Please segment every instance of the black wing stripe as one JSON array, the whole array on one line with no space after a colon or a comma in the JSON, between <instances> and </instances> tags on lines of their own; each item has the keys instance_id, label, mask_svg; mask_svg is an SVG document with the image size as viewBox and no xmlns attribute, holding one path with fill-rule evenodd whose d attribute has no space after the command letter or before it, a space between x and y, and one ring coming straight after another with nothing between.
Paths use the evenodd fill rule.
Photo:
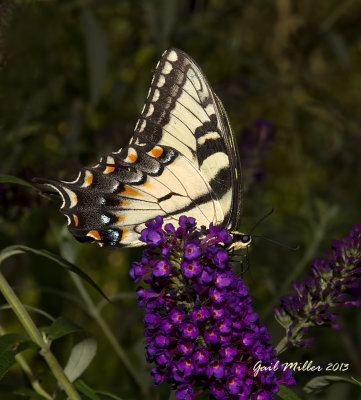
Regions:
<instances>
[{"instance_id":1,"label":"black wing stripe","mask_svg":"<svg viewBox=\"0 0 361 400\"><path fill-rule=\"evenodd\" d=\"M159 124L158 124L152 120L148 119L147 122L147 128L154 128L147 131L148 135L147 136L143 135L141 139L143 140L137 143L160 143L162 138L160 130ZM193 159L195 155L195 149L193 149L186 143L181 140L175 136L167 129L163 128L162 131L167 133L172 138L171 142L163 143L166 145L173 145L174 148L183 154L187 153L188 155L190 152L190 159ZM174 139L175 140L181 143L181 147L175 143L174 143Z\"/></svg>"},{"instance_id":2,"label":"black wing stripe","mask_svg":"<svg viewBox=\"0 0 361 400\"><path fill-rule=\"evenodd\" d=\"M159 122L162 118L162 114L164 113L164 108L160 106L164 105L169 106L169 114L174 116L180 120L185 126L192 136L193 132L190 128L181 118L184 117L183 109L178 109L176 105L183 107L186 111L188 113L192 115L202 123L203 123L202 119L189 108L181 99L182 95L187 92L183 92L176 97L167 97L167 98L157 102L156 106L154 106L154 111L150 115L146 114L146 116L141 118L147 121L152 120ZM202 111L207 119L210 117L208 115L201 106L199 102L194 106L198 109ZM178 117L176 113L181 114ZM148 111L148 107L146 110Z\"/></svg>"},{"instance_id":3,"label":"black wing stripe","mask_svg":"<svg viewBox=\"0 0 361 400\"><path fill-rule=\"evenodd\" d=\"M182 92L187 93L192 99L198 103L199 107L199 109L203 111L207 116L207 114L204 110L201 99L199 96L199 91L195 86L192 80L188 79L187 82L189 82L192 86L197 96L197 99L184 88L184 84L179 84L178 82L174 82L169 84L170 87L178 86L179 88L177 95L177 96L172 97L177 100L180 96L181 98ZM188 67L186 71L185 71L177 66L173 68L176 69L187 78L187 73L191 68L190 66ZM211 94L210 94L207 89L208 95L206 101L210 99L211 99ZM188 109L191 113L192 111Z\"/></svg>"}]
</instances>

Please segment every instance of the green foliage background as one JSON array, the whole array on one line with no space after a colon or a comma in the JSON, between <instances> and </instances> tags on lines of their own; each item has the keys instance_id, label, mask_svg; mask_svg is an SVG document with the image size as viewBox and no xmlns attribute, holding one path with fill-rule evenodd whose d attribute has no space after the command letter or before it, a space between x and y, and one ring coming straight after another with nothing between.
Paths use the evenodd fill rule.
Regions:
<instances>
[{"instance_id":1,"label":"green foliage background","mask_svg":"<svg viewBox=\"0 0 361 400\"><path fill-rule=\"evenodd\" d=\"M260 182L252 180L252 170L244 171L246 189L241 230L246 231L273 206L276 212L256 229L258 233L292 246L300 245L300 251L291 251L259 239L255 243L249 257L250 269L245 275L256 309L269 329L275 344L283 333L273 320L272 307L279 296L289 292L289 281L305 276L312 257L322 257L332 241L346 235L350 227L360 221L361 89L361 3L357 1L226 0L12 1L0 1L0 173L14 175L30 181L34 176L73 180L81 166L95 164L101 155L127 145L146 96L156 62L166 48L176 46L191 55L203 69L229 114L237 139L241 142L243 129L252 127L256 120L265 119L275 124L275 138L266 157L261 160L264 177ZM67 233L63 216L58 212L59 204L24 186L3 183L0 187L0 247L16 244L48 249L69 259L90 274L106 294L114 297L114 305L106 304L102 310L105 318L145 383L149 388L149 398L159 398L159 391L153 389L143 355L142 311L138 308L134 292L135 286L128 275L130 263L140 257L140 250L106 250L90 245L79 244ZM94 388L112 391L125 398L141 398L138 388L114 353L97 326L78 304L78 294L68 274L49 261L35 256L18 256L7 261L3 268L10 283L16 287L24 303L33 305L56 317L64 315L86 329L98 339L98 354L82 378ZM349 375L361 376L361 320L359 310L341 310L343 330L318 329L310 333L316 337L312 349L285 353L282 360L312 360L318 365L330 362L350 362ZM338 384L324 394L306 398L333 399L358 397L349 386ZM25 354L46 386L51 380L44 365L33 350ZM0 321L7 331L23 332L10 311L1 310ZM62 363L66 362L73 339L67 338L55 345L55 352ZM14 368L3 382L8 387L25 384L19 369ZM311 373L297 373L296 377L300 385L313 377ZM35 313L34 318L40 326L49 322ZM102 301L98 294L89 289L96 302Z\"/></svg>"}]
</instances>

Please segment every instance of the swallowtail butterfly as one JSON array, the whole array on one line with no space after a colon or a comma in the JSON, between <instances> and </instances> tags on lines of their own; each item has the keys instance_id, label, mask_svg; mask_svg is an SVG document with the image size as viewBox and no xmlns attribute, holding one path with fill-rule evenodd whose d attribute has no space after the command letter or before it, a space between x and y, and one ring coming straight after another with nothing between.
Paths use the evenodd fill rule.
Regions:
<instances>
[{"instance_id":1,"label":"swallowtail butterfly","mask_svg":"<svg viewBox=\"0 0 361 400\"><path fill-rule=\"evenodd\" d=\"M159 215L167 222L177 222L181 215L194 216L198 225L221 224L231 231L239 225L241 207L241 173L239 156L229 120L221 102L212 89L201 69L190 56L178 49L170 49L164 52L155 69L149 93L129 145L103 157L96 166L81 169L77 179L71 182L37 179L38 183L49 185L59 193L63 201L61 211L67 217L69 231L80 241L96 241L99 245L129 247L143 244L139 239L140 231L145 228L145 223ZM250 242L250 236L235 232L231 232L239 242L233 245L235 249L246 247Z\"/></svg>"}]
</instances>

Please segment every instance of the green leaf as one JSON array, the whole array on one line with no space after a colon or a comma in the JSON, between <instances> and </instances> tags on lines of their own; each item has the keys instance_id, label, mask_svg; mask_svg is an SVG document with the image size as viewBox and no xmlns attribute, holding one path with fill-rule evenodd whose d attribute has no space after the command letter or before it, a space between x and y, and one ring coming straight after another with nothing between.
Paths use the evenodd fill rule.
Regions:
<instances>
[{"instance_id":1,"label":"green leaf","mask_svg":"<svg viewBox=\"0 0 361 400\"><path fill-rule=\"evenodd\" d=\"M17 246L11 246L4 248L0 253L0 264L8 258L9 258L15 255L22 254L24 253L24 250L22 250L15 247Z\"/></svg>"},{"instance_id":2,"label":"green leaf","mask_svg":"<svg viewBox=\"0 0 361 400\"><path fill-rule=\"evenodd\" d=\"M40 309L39 308L24 304L23 305L26 309L27 310L38 314L43 316L48 319L52 322L55 320L51 315ZM10 304L5 304L1 306L0 307L0 311L12 309L12 306L8 305Z\"/></svg>"},{"instance_id":3,"label":"green leaf","mask_svg":"<svg viewBox=\"0 0 361 400\"><path fill-rule=\"evenodd\" d=\"M80 379L78 379L75 383L74 381L74 385L77 390L88 398L92 400L100 400L100 399L96 392L83 381Z\"/></svg>"},{"instance_id":4,"label":"green leaf","mask_svg":"<svg viewBox=\"0 0 361 400\"><path fill-rule=\"evenodd\" d=\"M32 188L32 189L36 189L36 187L29 182L15 176L4 174L0 174L0 183L10 183L17 184Z\"/></svg>"},{"instance_id":5,"label":"green leaf","mask_svg":"<svg viewBox=\"0 0 361 400\"><path fill-rule=\"evenodd\" d=\"M288 387L284 385L279 385L279 391L277 394L277 396L284 400L301 400L295 392Z\"/></svg>"},{"instance_id":6,"label":"green leaf","mask_svg":"<svg viewBox=\"0 0 361 400\"><path fill-rule=\"evenodd\" d=\"M15 363L15 355L26 349L31 347L35 347L35 345L27 336L18 334L11 334L13 333L0 336L0 380L4 377L9 370Z\"/></svg>"},{"instance_id":7,"label":"green leaf","mask_svg":"<svg viewBox=\"0 0 361 400\"><path fill-rule=\"evenodd\" d=\"M97 391L96 393L102 397L102 398L106 397L114 400L124 400L124 398L122 398L112 393L107 392L103 391Z\"/></svg>"},{"instance_id":8,"label":"green leaf","mask_svg":"<svg viewBox=\"0 0 361 400\"><path fill-rule=\"evenodd\" d=\"M29 338L28 336L19 334L11 333L7 334L5 334L1 336L0 337L0 354L3 352L11 350L14 354L16 354L22 351L26 348L30 347L30 345L35 345Z\"/></svg>"},{"instance_id":9,"label":"green leaf","mask_svg":"<svg viewBox=\"0 0 361 400\"><path fill-rule=\"evenodd\" d=\"M303 387L303 390L308 394L310 394L318 392L333 384L338 382L347 383L355 383L353 380L345 377L333 375L322 375L324 376L319 376L312 379Z\"/></svg>"},{"instance_id":10,"label":"green leaf","mask_svg":"<svg viewBox=\"0 0 361 400\"><path fill-rule=\"evenodd\" d=\"M92 400L98 400L102 399L107 398L115 400L124 400L124 398L122 398L112 393L107 392L98 390L96 391L90 387L81 379L77 379L73 384L78 391L87 397Z\"/></svg>"},{"instance_id":11,"label":"green leaf","mask_svg":"<svg viewBox=\"0 0 361 400\"><path fill-rule=\"evenodd\" d=\"M41 400L49 400L35 391L31 389L27 388L19 388L15 390L14 389L13 393L25 397L32 399Z\"/></svg>"},{"instance_id":12,"label":"green leaf","mask_svg":"<svg viewBox=\"0 0 361 400\"><path fill-rule=\"evenodd\" d=\"M356 385L361 386L361 381L353 377L352 378L351 376L350 381Z\"/></svg>"},{"instance_id":13,"label":"green leaf","mask_svg":"<svg viewBox=\"0 0 361 400\"><path fill-rule=\"evenodd\" d=\"M51 340L55 340L67 335L70 334L77 332L84 332L84 330L70 320L65 317L62 316L58 318L49 326L45 327L41 329L43 331L49 336Z\"/></svg>"},{"instance_id":14,"label":"green leaf","mask_svg":"<svg viewBox=\"0 0 361 400\"><path fill-rule=\"evenodd\" d=\"M76 344L73 348L66 366L65 365L64 372L65 374L71 382L72 382L79 378L89 365L96 353L97 346L95 338L87 338Z\"/></svg>"},{"instance_id":15,"label":"green leaf","mask_svg":"<svg viewBox=\"0 0 361 400\"><path fill-rule=\"evenodd\" d=\"M82 8L81 19L83 27L85 39L89 80L90 96L90 102L92 106L96 105L100 97L102 87L105 81L107 73L107 60L108 56L107 39L105 33L96 17L89 8Z\"/></svg>"},{"instance_id":16,"label":"green leaf","mask_svg":"<svg viewBox=\"0 0 361 400\"><path fill-rule=\"evenodd\" d=\"M0 382L9 370L15 363L15 360L14 353L10 351L6 351L8 352L2 352L0 355Z\"/></svg>"},{"instance_id":17,"label":"green leaf","mask_svg":"<svg viewBox=\"0 0 361 400\"><path fill-rule=\"evenodd\" d=\"M38 255L49 259L53 261L62 267L78 275L87 282L94 288L105 298L110 302L110 301L97 284L84 272L79 268L73 264L62 258L44 249L40 250L31 248L23 245L15 245L4 248L0 253L0 264L7 258L14 255L24 253L26 252Z\"/></svg>"}]
</instances>

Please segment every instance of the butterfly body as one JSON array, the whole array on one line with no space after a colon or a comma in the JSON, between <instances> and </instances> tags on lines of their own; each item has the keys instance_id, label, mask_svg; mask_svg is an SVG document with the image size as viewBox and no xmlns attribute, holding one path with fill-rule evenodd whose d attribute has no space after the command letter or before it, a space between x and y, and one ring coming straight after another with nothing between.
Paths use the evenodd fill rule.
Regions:
<instances>
[{"instance_id":1,"label":"butterfly body","mask_svg":"<svg viewBox=\"0 0 361 400\"><path fill-rule=\"evenodd\" d=\"M60 210L67 217L69 230L79 240L96 242L101 245L127 247L142 245L138 237L146 222L160 215L165 222L177 222L181 215L194 216L198 225L221 224L232 230L239 224L241 203L241 174L239 156L230 124L222 104L211 88L205 76L196 63L185 53L177 49L169 49L162 56L155 69L151 86L144 106L129 145L105 156L94 167L82 169L74 182L37 180L55 189L64 200Z\"/></svg>"}]
</instances>

